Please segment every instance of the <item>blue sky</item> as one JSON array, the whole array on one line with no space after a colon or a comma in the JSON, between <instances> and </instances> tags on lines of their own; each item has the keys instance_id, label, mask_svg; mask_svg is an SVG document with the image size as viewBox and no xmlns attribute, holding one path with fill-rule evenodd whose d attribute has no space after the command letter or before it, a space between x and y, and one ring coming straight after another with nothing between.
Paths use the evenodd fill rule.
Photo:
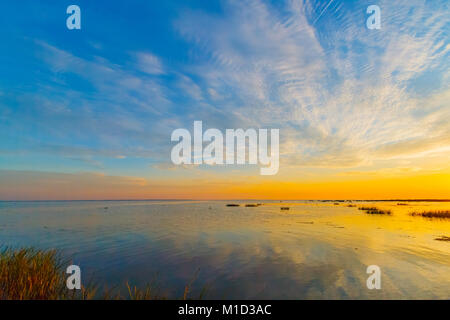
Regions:
<instances>
[{"instance_id":1,"label":"blue sky","mask_svg":"<svg viewBox=\"0 0 450 320\"><path fill-rule=\"evenodd\" d=\"M5 1L0 4L0 34L2 38L0 64L0 170L22 172L89 173L150 179L169 177L212 178L229 174L256 174L258 168L249 167L232 171L225 168L210 167L176 170L170 165L170 133L177 128L191 128L194 120L202 120L207 128L280 128L281 154L280 176L310 177L360 172L446 169L450 146L449 69L449 10L447 1L181 1L80 1ZM80 5L82 15L82 30L66 29L66 7L71 4ZM366 7L375 3L381 7L381 30L366 29Z\"/></svg>"}]
</instances>

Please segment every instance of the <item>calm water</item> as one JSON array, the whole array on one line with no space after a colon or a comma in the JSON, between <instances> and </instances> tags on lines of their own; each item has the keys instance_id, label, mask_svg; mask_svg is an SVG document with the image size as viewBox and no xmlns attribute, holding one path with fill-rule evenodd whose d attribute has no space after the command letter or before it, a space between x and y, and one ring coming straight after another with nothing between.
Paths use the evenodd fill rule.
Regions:
<instances>
[{"instance_id":1,"label":"calm water","mask_svg":"<svg viewBox=\"0 0 450 320\"><path fill-rule=\"evenodd\" d=\"M173 297L181 297L186 284L195 278L191 296L195 298L206 287L206 298L342 299L355 298L385 299L398 298L450 298L450 242L434 240L441 236L450 236L450 221L411 217L408 212L426 209L450 209L450 203L412 203L399 207L396 202L375 203L376 207L393 209L393 216L368 215L343 203L339 204L315 202L265 202L261 207L225 207L226 202L148 201L96 201L88 202L75 201L71 202L0 202L0 244L17 247L30 245L41 248L59 248L81 268L84 282L91 280L111 287L123 285L126 281L139 286L155 281L160 285L162 292ZM368 265L378 265L382 272L382 290L368 290L366 286L366 269ZM280 211L280 205L290 207L289 211Z\"/></svg>"}]
</instances>

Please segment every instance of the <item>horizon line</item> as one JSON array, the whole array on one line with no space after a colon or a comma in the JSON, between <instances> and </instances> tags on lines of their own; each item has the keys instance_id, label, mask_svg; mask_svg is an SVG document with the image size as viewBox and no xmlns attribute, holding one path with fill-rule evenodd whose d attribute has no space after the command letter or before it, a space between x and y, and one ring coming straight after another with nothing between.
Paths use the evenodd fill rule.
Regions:
<instances>
[{"instance_id":1,"label":"horizon line","mask_svg":"<svg viewBox=\"0 0 450 320\"><path fill-rule=\"evenodd\" d=\"M450 199L444 199L438 198L432 199L426 198L400 199L189 199L191 198L183 199L153 199L148 199L47 199L25 200L6 200L0 199L0 202L61 202L82 201L87 202L92 201L316 201L331 202L360 201L398 201L421 202L450 202Z\"/></svg>"}]
</instances>

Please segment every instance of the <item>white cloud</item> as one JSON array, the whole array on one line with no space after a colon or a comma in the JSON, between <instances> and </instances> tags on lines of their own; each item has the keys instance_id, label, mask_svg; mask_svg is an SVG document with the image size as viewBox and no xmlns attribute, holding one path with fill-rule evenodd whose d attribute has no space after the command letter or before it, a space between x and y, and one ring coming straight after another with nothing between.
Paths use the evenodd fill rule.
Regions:
<instances>
[{"instance_id":1,"label":"white cloud","mask_svg":"<svg viewBox=\"0 0 450 320\"><path fill-rule=\"evenodd\" d=\"M54 116L49 123L56 133L74 125L72 132L95 136L116 153L127 155L138 152L136 148L121 150L124 143L141 144L152 155L169 148L167 137L172 128L191 126L193 120L203 120L209 127L280 127L282 164L291 167L347 167L370 166L389 157L400 158L442 150L448 145L449 101L447 88L438 88L428 95L412 90L410 84L425 72L440 73L444 83L449 77L448 59L450 46L443 32L449 17L440 10L441 2L427 4L423 1L382 1L382 30L376 31L366 30L363 6L349 6L342 2L287 1L285 6L274 6L261 0L238 1L232 0L223 3L223 15L210 14L200 11L183 11L174 25L183 38L190 43L190 59L184 66L176 68L164 65L156 55L145 51L133 53L131 64L138 69L125 69L124 65L116 65L99 56L89 61L42 42L44 60L52 67L58 81L64 81L60 74L73 73L89 81L97 91L87 96L71 90L65 90L65 96L51 101L44 95L36 99L44 111L52 110ZM70 100L79 100L76 111ZM110 112L104 114L105 104ZM163 78L172 78L167 83Z\"/></svg>"},{"instance_id":2,"label":"white cloud","mask_svg":"<svg viewBox=\"0 0 450 320\"><path fill-rule=\"evenodd\" d=\"M215 96L227 97L221 101L235 120L237 126L280 127L284 163L293 166L329 167L369 166L385 157L381 152L382 146L401 144L408 140L407 145L421 144L421 148L409 147L410 153L418 152L426 148L441 148L449 143L444 133L435 133L433 128L442 123L450 123L449 106L442 94L442 88L436 88L441 97L425 96L417 99L422 93L413 91L408 85L424 72L442 72L448 77L446 66L450 45L442 33L449 18L439 8L443 3L431 6L422 1L383 1L380 5L382 9L382 30L373 32L365 28L364 7L328 2L326 13L323 6L315 8L316 3L308 1L291 1L281 10L263 1L229 1L224 4L224 17L200 12L187 12L174 24L181 35L195 46L196 65L190 67L208 86L207 91ZM433 143L425 143L431 134Z\"/></svg>"},{"instance_id":3,"label":"white cloud","mask_svg":"<svg viewBox=\"0 0 450 320\"><path fill-rule=\"evenodd\" d=\"M139 70L145 73L153 75L160 75L165 73L163 66L159 58L153 54L141 52L136 54L137 61Z\"/></svg>"}]
</instances>

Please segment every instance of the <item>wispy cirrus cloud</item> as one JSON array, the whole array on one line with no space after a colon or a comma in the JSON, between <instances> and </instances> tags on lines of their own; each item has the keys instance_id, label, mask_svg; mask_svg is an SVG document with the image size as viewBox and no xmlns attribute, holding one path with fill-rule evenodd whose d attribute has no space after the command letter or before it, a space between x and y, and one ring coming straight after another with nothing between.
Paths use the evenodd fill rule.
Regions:
<instances>
[{"instance_id":1,"label":"wispy cirrus cloud","mask_svg":"<svg viewBox=\"0 0 450 320\"><path fill-rule=\"evenodd\" d=\"M153 54L144 52L139 52L135 54L135 55L137 59L138 69L143 72L146 73L153 75L160 75L165 73L162 63L158 57Z\"/></svg>"},{"instance_id":2,"label":"wispy cirrus cloud","mask_svg":"<svg viewBox=\"0 0 450 320\"><path fill-rule=\"evenodd\" d=\"M108 170L121 172L127 164L141 170L170 168L170 132L179 127L190 128L194 120L203 120L206 127L225 128L273 127L280 128L281 148L281 174L286 171L293 178L303 175L306 169L313 168L361 172L390 166L403 168L405 163L418 170L427 167L423 159L440 154L443 159L447 153L450 117L449 94L450 47L448 35L449 19L445 1L380 1L382 16L382 30L369 30L365 27L366 3L341 1L286 1L277 3L261 0L221 1L220 10L196 9L180 9L171 25L177 48L164 53L158 52L155 39L151 46L133 44L132 49L114 45L115 55L107 51L108 43L99 43L94 52L87 53L54 40L35 41L33 47L41 74L30 90L24 90L17 94L0 89L0 119L6 123L0 130L5 137L13 137L17 144L4 146L1 152L26 155L44 153L67 159L76 159L91 167L109 169L103 162L120 156L124 162ZM124 34L117 33L117 42L124 41L133 31L133 26L124 26ZM146 163L135 164L134 158L145 159Z\"/></svg>"},{"instance_id":3,"label":"wispy cirrus cloud","mask_svg":"<svg viewBox=\"0 0 450 320\"><path fill-rule=\"evenodd\" d=\"M436 77L448 78L449 43L443 32L449 21L443 10L444 1L429 6L422 1L381 2L383 22L382 30L373 32L365 28L365 6L350 6L341 1L328 2L332 14L327 14L327 19L319 20L325 9L316 1L288 1L282 11L263 1L228 1L224 8L225 15L219 17L199 11L186 12L175 24L181 35L196 46L197 65L193 68L215 94L223 98L222 102L240 125L278 126L282 128L282 152L285 166L332 167L370 166L384 157L381 150L389 145L398 146L398 156L407 151L408 155L425 150L439 150L448 144L445 132L437 133L433 128L443 121L449 124L448 105L441 92L446 89L443 81L435 90L439 93L428 94L413 85L424 73L434 73Z\"/></svg>"}]
</instances>

